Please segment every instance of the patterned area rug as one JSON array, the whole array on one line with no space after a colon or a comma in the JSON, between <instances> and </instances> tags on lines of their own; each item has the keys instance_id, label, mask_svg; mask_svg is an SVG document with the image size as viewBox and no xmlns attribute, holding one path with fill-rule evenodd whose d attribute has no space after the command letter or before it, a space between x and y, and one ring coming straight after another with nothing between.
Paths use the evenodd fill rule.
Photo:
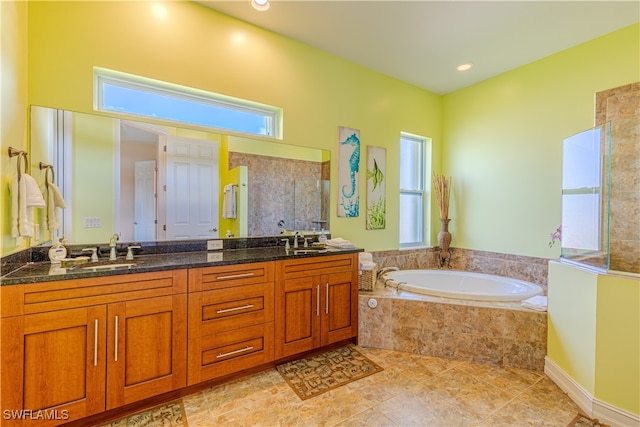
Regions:
<instances>
[{"instance_id":1,"label":"patterned area rug","mask_svg":"<svg viewBox=\"0 0 640 427\"><path fill-rule=\"evenodd\" d=\"M305 400L354 381L384 370L360 353L351 345L300 360L278 365L277 370L301 399Z\"/></svg>"},{"instance_id":2,"label":"patterned area rug","mask_svg":"<svg viewBox=\"0 0 640 427\"><path fill-rule=\"evenodd\" d=\"M591 419L584 415L578 414L566 427L610 427L609 425L601 423L596 419Z\"/></svg>"},{"instance_id":3,"label":"patterned area rug","mask_svg":"<svg viewBox=\"0 0 640 427\"><path fill-rule=\"evenodd\" d=\"M188 427L183 405L182 400L178 400L124 417L106 424L101 425L100 427Z\"/></svg>"}]
</instances>

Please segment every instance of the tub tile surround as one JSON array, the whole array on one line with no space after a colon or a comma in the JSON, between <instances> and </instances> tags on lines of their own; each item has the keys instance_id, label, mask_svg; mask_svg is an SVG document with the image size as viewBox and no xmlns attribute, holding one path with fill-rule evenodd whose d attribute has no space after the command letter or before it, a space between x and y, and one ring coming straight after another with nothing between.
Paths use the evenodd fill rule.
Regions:
<instances>
[{"instance_id":1,"label":"tub tile surround","mask_svg":"<svg viewBox=\"0 0 640 427\"><path fill-rule=\"evenodd\" d=\"M527 281L540 285L546 290L549 259L476 250L457 248L451 248L451 269L496 275ZM382 251L372 252L373 258L379 268L395 266L403 270L410 269L438 269L438 248L425 248L427 249Z\"/></svg>"},{"instance_id":2,"label":"tub tile surround","mask_svg":"<svg viewBox=\"0 0 640 427\"><path fill-rule=\"evenodd\" d=\"M366 347L373 347L424 355L539 371L543 371L546 352L547 316L545 312L526 311L511 303L511 308L473 306L453 303L444 299L415 296L393 290L381 290L379 286L374 292L361 292L359 296L359 344ZM375 298L378 304L376 308L370 308L367 304L370 298Z\"/></svg>"},{"instance_id":3,"label":"tub tile surround","mask_svg":"<svg viewBox=\"0 0 640 427\"><path fill-rule=\"evenodd\" d=\"M546 354L547 319L546 312L536 312L522 308L518 302L479 302L442 298L415 294L384 287L379 281L372 292L359 292L359 344L364 346L459 360L463 360L500 366L542 371ZM530 257L464 249L452 248L452 269L510 277L535 283L543 287L546 293L548 259ZM437 269L438 255L437 247L417 250L372 252L373 258L380 268L394 266L404 269ZM373 310L367 305L369 298L375 298L378 304Z\"/></svg>"}]
</instances>

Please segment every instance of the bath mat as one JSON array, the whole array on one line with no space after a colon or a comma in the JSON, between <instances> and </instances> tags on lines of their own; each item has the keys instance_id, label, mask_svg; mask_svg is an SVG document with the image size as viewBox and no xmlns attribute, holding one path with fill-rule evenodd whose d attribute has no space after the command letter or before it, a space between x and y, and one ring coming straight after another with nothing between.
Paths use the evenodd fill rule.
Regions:
<instances>
[{"instance_id":1,"label":"bath mat","mask_svg":"<svg viewBox=\"0 0 640 427\"><path fill-rule=\"evenodd\" d=\"M305 400L367 376L374 374L383 370L382 368L358 352L352 345L343 347L307 358L283 364L277 366L277 370L290 386L302 400Z\"/></svg>"},{"instance_id":2,"label":"bath mat","mask_svg":"<svg viewBox=\"0 0 640 427\"><path fill-rule=\"evenodd\" d=\"M566 427L610 427L609 425L601 423L596 419L591 419L586 416L582 414L578 414Z\"/></svg>"},{"instance_id":3,"label":"bath mat","mask_svg":"<svg viewBox=\"0 0 640 427\"><path fill-rule=\"evenodd\" d=\"M133 414L124 417L102 425L99 427L188 427L183 405L182 400L178 400Z\"/></svg>"}]
</instances>

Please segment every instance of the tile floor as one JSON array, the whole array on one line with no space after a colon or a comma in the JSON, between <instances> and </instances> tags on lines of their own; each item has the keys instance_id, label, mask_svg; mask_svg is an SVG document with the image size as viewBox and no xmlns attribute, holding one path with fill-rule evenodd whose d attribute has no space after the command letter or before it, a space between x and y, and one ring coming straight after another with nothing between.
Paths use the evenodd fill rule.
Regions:
<instances>
[{"instance_id":1,"label":"tile floor","mask_svg":"<svg viewBox=\"0 0 640 427\"><path fill-rule=\"evenodd\" d=\"M302 402L275 369L188 396L183 399L189 427L222 426L490 426L566 426L580 410L550 379L540 372L425 356L380 349L356 347L364 354L382 367L383 371Z\"/></svg>"}]
</instances>

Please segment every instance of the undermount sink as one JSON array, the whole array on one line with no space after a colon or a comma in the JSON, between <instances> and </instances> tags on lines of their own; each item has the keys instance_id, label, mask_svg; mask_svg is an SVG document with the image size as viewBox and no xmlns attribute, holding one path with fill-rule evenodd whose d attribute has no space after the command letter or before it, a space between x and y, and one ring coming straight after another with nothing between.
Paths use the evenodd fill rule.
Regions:
<instances>
[{"instance_id":1,"label":"undermount sink","mask_svg":"<svg viewBox=\"0 0 640 427\"><path fill-rule=\"evenodd\" d=\"M137 265L136 263L114 263L114 264L92 265L88 265L80 268L80 269L85 270L94 270L92 271L106 270L117 269L130 268Z\"/></svg>"}]
</instances>

